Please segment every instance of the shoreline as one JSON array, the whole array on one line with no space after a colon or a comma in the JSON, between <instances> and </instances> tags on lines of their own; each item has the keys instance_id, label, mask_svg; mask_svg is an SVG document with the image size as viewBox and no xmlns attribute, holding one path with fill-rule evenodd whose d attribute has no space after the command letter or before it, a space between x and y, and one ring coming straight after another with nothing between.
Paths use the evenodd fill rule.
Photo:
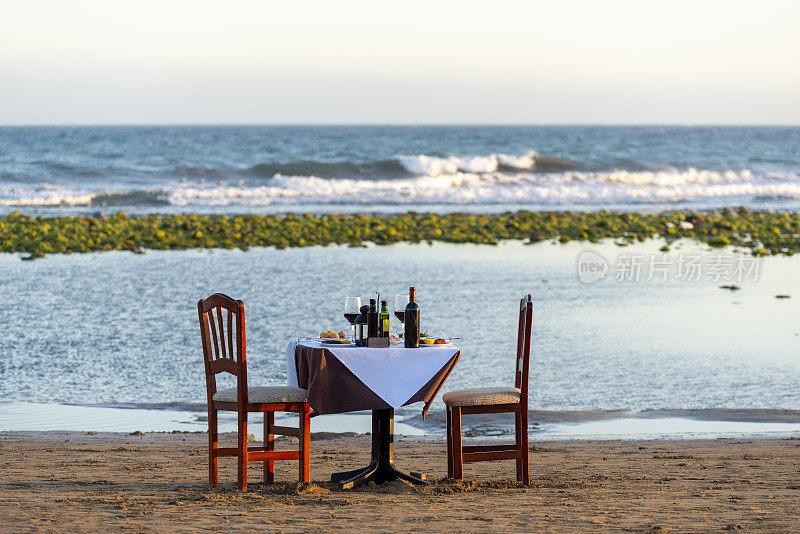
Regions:
<instances>
[{"instance_id":1,"label":"shoreline","mask_svg":"<svg viewBox=\"0 0 800 534\"><path fill-rule=\"evenodd\" d=\"M712 409L592 410L577 411L553 410L529 410L529 432L533 440L619 440L656 439L670 441L690 438L711 440L726 437L751 438L800 436L800 410L782 409ZM145 433L182 432L206 432L206 404L192 403L169 403L150 405L89 405L24 402L0 403L0 432L44 432L48 431L99 432L128 432L141 431ZM418 439L441 439L445 433L444 411L433 409L424 422L416 408L408 407L396 412L395 433ZM328 433L345 430L357 433L368 433L371 428L371 415L367 412L319 416L312 420L312 432ZM465 435L489 439L503 439L513 432L513 425L509 419L488 414L476 419L466 419L463 424ZM220 420L221 431L234 431L236 427L235 414L223 413ZM296 422L294 417L279 416L278 424L292 425ZM249 431L260 439L261 426L257 424Z\"/></svg>"},{"instance_id":2,"label":"shoreline","mask_svg":"<svg viewBox=\"0 0 800 534\"><path fill-rule=\"evenodd\" d=\"M399 467L427 472L431 485L415 487L399 482L342 491L326 481L332 472L366 463L369 453L369 436L320 434L311 442L311 485L297 485L295 462L278 462L275 485L257 484L261 464L251 463L249 492L235 491L235 461L220 461L220 487L208 487L205 434L173 433L143 435L75 432L0 432L0 458L4 464L0 484L0 531L28 532L51 531L90 532L94 531L191 532L222 528L243 531L299 532L340 528L355 532L419 530L429 532L526 530L531 531L592 531L607 529L647 532L756 529L787 532L796 528L796 511L800 501L800 479L796 467L800 457L798 438L658 441L567 441L531 442L531 486L522 488L514 480L514 462L487 462L466 465L464 482L447 481L445 447L441 440L396 439L396 461ZM236 439L234 434L224 434L226 444Z\"/></svg>"},{"instance_id":3,"label":"shoreline","mask_svg":"<svg viewBox=\"0 0 800 534\"><path fill-rule=\"evenodd\" d=\"M173 250L206 248L249 249L253 247L274 247L278 249L338 244L359 247L368 243L379 245L428 242L465 243L494 245L507 240L520 240L528 244L546 241L563 244L572 241L595 243L612 239L619 247L651 239L664 240L663 251L668 251L671 243L681 239L690 239L713 248L735 247L757 256L792 255L800 251L800 213L788 212L754 211L742 207L709 211L679 210L660 213L593 211L508 212L503 214L425 213L410 212L400 215L333 214L241 215L127 215L120 211L107 218L99 212L94 216L32 217L15 212L0 218L0 253L29 253L24 259L42 258L47 254L123 250L140 253L146 250Z\"/></svg>"}]
</instances>

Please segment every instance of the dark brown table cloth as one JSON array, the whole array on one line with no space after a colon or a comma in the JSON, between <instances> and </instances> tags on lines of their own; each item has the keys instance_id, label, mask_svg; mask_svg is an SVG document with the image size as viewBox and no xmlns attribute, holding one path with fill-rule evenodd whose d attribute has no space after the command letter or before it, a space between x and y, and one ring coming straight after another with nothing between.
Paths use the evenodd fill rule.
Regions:
<instances>
[{"instance_id":1,"label":"dark brown table cloth","mask_svg":"<svg viewBox=\"0 0 800 534\"><path fill-rule=\"evenodd\" d=\"M384 409L398 407L391 405L372 389L326 347L319 344L298 344L295 349L295 360L298 386L308 391L308 401L316 414L330 414L364 410ZM440 353L434 359L431 351L443 349L433 348L403 349L412 351L418 362L420 358L431 357L430 364L437 368L425 383L401 405L407 405L424 401L423 419L432 402L460 358L460 350L453 347L448 347L456 352L452 355ZM386 373L392 373L391 379L402 380L403 368L396 360L390 368L387 361ZM375 365L380 365L380 353L369 353L378 356L371 361L373 374ZM373 349L353 348L357 351L386 351L390 349ZM341 355L348 347L342 346L333 349ZM420 369L415 369L415 378L419 383ZM440 368L438 362L445 360Z\"/></svg>"}]
</instances>

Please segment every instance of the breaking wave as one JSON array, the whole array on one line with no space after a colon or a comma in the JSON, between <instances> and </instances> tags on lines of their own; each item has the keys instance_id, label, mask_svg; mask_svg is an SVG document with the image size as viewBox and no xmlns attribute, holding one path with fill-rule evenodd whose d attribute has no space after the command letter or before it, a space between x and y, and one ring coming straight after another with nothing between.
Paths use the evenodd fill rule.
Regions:
<instances>
[{"instance_id":1,"label":"breaking wave","mask_svg":"<svg viewBox=\"0 0 800 534\"><path fill-rule=\"evenodd\" d=\"M577 164L558 157L544 156L533 152L519 156L504 154L493 154L486 156L451 156L443 157L424 155L401 155L391 159L373 162L359 163L348 161L330 163L311 160L302 160L283 164L267 163L254 166L249 171L263 177L290 176L311 176L323 178L366 178L370 179L403 178L415 176L436 176L464 172L468 173L515 172L547 172L577 168Z\"/></svg>"},{"instance_id":2,"label":"breaking wave","mask_svg":"<svg viewBox=\"0 0 800 534\"><path fill-rule=\"evenodd\" d=\"M32 188L20 187L12 187L0 188L0 206L15 207L118 207L127 206L160 206L169 205L168 190L144 190L95 192L44 185Z\"/></svg>"},{"instance_id":3,"label":"breaking wave","mask_svg":"<svg viewBox=\"0 0 800 534\"><path fill-rule=\"evenodd\" d=\"M629 160L618 160L612 168L575 163L559 157L545 156L532 151L521 155L495 154L479 156L400 155L392 159L363 163L347 161L330 163L311 160L263 164L240 170L225 170L186 166L174 168L153 187L143 187L149 180L119 180L110 188L109 183L85 181L85 188L43 183L28 185L17 182L0 188L0 207L153 207L155 211L164 206L185 209L217 208L233 212L239 207L269 207L300 209L307 205L355 206L362 209L371 205L396 206L400 209L412 209L416 206L496 205L537 206L660 204L701 202L719 198L718 204L743 205L768 199L800 199L800 179L795 171L788 170L778 173L756 173L749 170L718 171L692 168L652 170L646 165Z\"/></svg>"},{"instance_id":4,"label":"breaking wave","mask_svg":"<svg viewBox=\"0 0 800 534\"><path fill-rule=\"evenodd\" d=\"M785 177L755 178L750 171L717 172L689 169L681 172L634 172L624 171L602 172L522 173L511 175L499 172L477 173L458 172L450 174L431 174L402 179L385 180L329 179L312 176L277 176L267 185L221 184L213 185L185 184L171 189L168 196L171 205L229 206L236 205L259 206L297 204L353 204L357 205L388 204L411 206L418 204L529 204L534 205L676 203L712 197L762 197L800 199L800 181L797 176Z\"/></svg>"}]
</instances>

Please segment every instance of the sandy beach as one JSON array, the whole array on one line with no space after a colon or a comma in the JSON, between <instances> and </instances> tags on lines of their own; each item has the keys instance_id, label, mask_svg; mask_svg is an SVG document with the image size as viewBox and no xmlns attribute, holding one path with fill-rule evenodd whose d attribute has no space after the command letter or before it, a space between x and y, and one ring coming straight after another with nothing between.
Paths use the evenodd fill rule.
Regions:
<instances>
[{"instance_id":1,"label":"sandy beach","mask_svg":"<svg viewBox=\"0 0 800 534\"><path fill-rule=\"evenodd\" d=\"M800 63L800 1L720 2L479 2L213 2L209 1L134 2L6 2L0 12L0 243L0 533L391 533L800 532L800 70L784 67Z\"/></svg>"},{"instance_id":2,"label":"sandy beach","mask_svg":"<svg viewBox=\"0 0 800 534\"><path fill-rule=\"evenodd\" d=\"M307 531L512 531L582 531L609 530L641 532L747 530L790 531L800 527L800 441L796 439L725 439L686 441L571 441L531 444L531 487L520 487L514 480L511 461L466 465L464 482L447 481L444 443L397 437L396 462L401 467L426 472L433 484L418 488L399 482L341 492L326 481L331 472L357 467L368 462L369 436L315 433L312 445L312 484L297 486L295 462L278 464L276 485L252 484L248 492L235 491L235 462L221 461L220 488L207 486L206 437L203 433L131 434L71 432L7 432L0 435L0 531L5 532L190 532L216 530L300 532ZM251 464L251 481L259 480L260 464Z\"/></svg>"}]
</instances>

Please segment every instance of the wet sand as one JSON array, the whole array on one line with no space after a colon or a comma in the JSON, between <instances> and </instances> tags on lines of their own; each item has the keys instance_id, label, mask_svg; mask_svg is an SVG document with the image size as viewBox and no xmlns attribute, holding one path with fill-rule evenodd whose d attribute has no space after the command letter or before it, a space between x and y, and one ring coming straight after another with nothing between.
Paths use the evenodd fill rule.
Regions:
<instances>
[{"instance_id":1,"label":"wet sand","mask_svg":"<svg viewBox=\"0 0 800 534\"><path fill-rule=\"evenodd\" d=\"M312 443L312 484L298 486L296 462L278 462L275 485L260 485L261 463L251 463L249 492L235 491L235 459L221 459L220 488L207 486L206 435L186 433L130 435L126 434L71 432L0 432L0 532L189 532L214 530L303 532L336 530L372 532L413 531L594 531L603 529L632 532L750 530L797 531L800 523L800 439L725 439L686 441L574 441L535 443L531 446L531 486L526 488L514 482L513 461L465 465L465 482L446 481L446 457L443 442L397 437L396 460L399 467L426 472L433 483L427 487L414 487L400 482L343 491L325 482L331 472L358 467L368 461L369 436L316 434ZM233 434L223 438L233 444Z\"/></svg>"}]
</instances>

